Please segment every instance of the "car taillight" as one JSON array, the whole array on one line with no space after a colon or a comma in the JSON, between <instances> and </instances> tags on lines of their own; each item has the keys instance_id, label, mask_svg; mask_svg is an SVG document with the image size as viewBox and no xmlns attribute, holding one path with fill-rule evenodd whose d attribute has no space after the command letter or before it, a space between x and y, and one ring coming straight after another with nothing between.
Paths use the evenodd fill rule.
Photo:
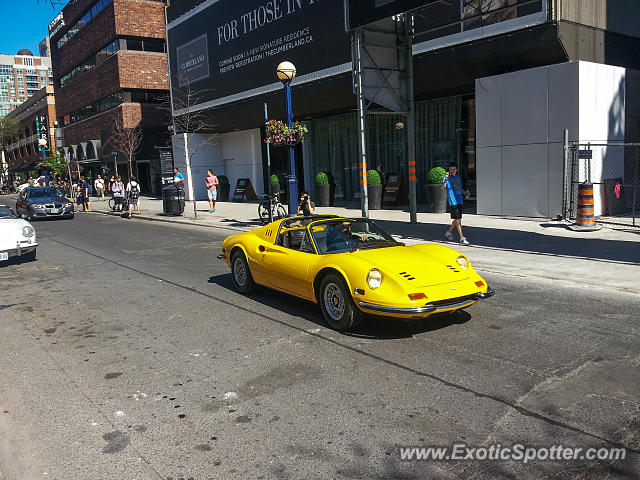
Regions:
<instances>
[{"instance_id":1,"label":"car taillight","mask_svg":"<svg viewBox=\"0 0 640 480\"><path fill-rule=\"evenodd\" d=\"M411 293L413 294L408 294L409 299L413 301L419 300L421 299L425 299L428 297L423 293Z\"/></svg>"},{"instance_id":2,"label":"car taillight","mask_svg":"<svg viewBox=\"0 0 640 480\"><path fill-rule=\"evenodd\" d=\"M475 285L479 287L483 287L484 286L484 282L482 281L477 281L476 280Z\"/></svg>"}]
</instances>

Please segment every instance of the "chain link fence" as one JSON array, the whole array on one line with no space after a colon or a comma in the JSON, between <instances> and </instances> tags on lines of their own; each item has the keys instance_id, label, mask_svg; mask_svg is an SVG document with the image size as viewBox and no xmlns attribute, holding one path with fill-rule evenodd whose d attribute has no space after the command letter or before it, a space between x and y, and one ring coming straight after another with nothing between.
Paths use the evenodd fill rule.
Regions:
<instances>
[{"instance_id":1,"label":"chain link fence","mask_svg":"<svg viewBox=\"0 0 640 480\"><path fill-rule=\"evenodd\" d=\"M567 147L565 162L565 185L563 203L564 217L572 219L576 218L578 186L583 183L592 183L594 190L594 214L597 223L615 225L640 227L640 143L592 143L570 142Z\"/></svg>"}]
</instances>

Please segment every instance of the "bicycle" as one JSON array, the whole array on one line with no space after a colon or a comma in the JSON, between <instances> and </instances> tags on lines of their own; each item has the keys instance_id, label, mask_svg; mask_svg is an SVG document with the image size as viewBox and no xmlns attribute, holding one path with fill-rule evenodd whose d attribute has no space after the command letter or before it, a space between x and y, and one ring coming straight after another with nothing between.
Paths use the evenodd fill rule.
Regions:
<instances>
[{"instance_id":1,"label":"bicycle","mask_svg":"<svg viewBox=\"0 0 640 480\"><path fill-rule=\"evenodd\" d=\"M109 209L113 212L123 212L127 207L127 196L122 197L118 197L121 198L120 205L119 203L120 208L119 210L117 209L118 205L115 200L116 197L112 196L109 200L108 203Z\"/></svg>"},{"instance_id":2,"label":"bicycle","mask_svg":"<svg viewBox=\"0 0 640 480\"><path fill-rule=\"evenodd\" d=\"M258 205L258 214L260 219L262 223L266 225L269 221L269 208L271 208L272 216L273 219L281 219L286 217L287 215L285 208L279 199L279 193L275 193L271 195L267 194L263 194L264 201Z\"/></svg>"}]
</instances>

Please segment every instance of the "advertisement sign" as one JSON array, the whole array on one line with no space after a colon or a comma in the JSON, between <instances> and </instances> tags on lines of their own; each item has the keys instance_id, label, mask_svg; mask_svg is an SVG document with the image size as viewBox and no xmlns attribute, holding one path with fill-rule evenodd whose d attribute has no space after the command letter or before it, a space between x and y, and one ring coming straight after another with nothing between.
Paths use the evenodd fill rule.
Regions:
<instances>
[{"instance_id":1,"label":"advertisement sign","mask_svg":"<svg viewBox=\"0 0 640 480\"><path fill-rule=\"evenodd\" d=\"M175 94L185 93L186 87L192 92L197 92L197 105L215 101L219 104L237 100L277 88L276 67L282 61L291 61L297 67L297 77L293 85L319 78L329 69L340 67L349 72L351 57L349 36L344 30L342 0L220 0L208 3L173 20L167 26L167 42L172 86Z\"/></svg>"},{"instance_id":2,"label":"advertisement sign","mask_svg":"<svg viewBox=\"0 0 640 480\"><path fill-rule=\"evenodd\" d=\"M435 3L439 0L344 0L345 4L346 20L345 24L347 30L352 30L391 16L396 15L431 4Z\"/></svg>"}]
</instances>

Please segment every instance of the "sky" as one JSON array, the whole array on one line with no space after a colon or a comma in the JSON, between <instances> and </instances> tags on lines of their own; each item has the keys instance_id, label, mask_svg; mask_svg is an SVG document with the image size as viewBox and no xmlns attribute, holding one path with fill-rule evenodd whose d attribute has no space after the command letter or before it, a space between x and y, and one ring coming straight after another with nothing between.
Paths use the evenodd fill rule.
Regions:
<instances>
[{"instance_id":1,"label":"sky","mask_svg":"<svg viewBox=\"0 0 640 480\"><path fill-rule=\"evenodd\" d=\"M62 8L65 5L56 5L53 9L50 0L0 0L0 16L2 23L0 30L0 53L13 55L23 48L30 50L35 56L39 55L38 46L41 40L48 35L48 25ZM66 1L54 0L54 3L67 3Z\"/></svg>"}]
</instances>

